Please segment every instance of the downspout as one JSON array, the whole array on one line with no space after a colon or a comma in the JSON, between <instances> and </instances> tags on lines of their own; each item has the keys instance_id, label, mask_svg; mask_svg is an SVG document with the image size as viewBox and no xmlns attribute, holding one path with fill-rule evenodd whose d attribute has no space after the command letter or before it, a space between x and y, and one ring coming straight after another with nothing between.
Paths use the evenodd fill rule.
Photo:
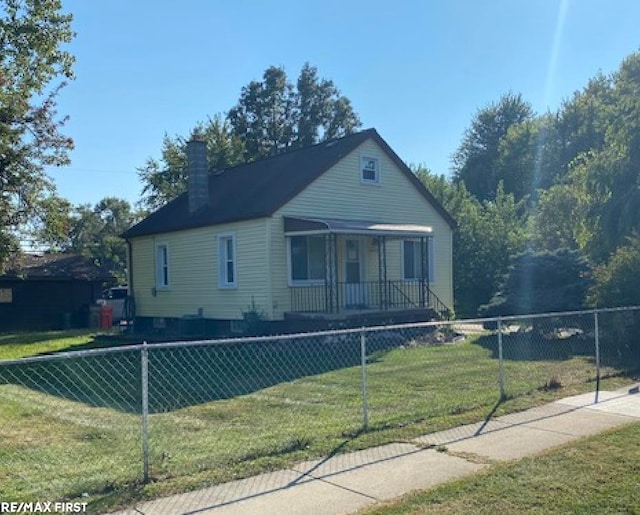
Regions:
<instances>
[{"instance_id":1,"label":"downspout","mask_svg":"<svg viewBox=\"0 0 640 515\"><path fill-rule=\"evenodd\" d=\"M266 273L267 281L266 287L267 289L267 295L268 317L270 320L274 320L274 314L275 310L274 306L272 286L273 286L272 275L272 232L272 217L267 217L265 220L266 227L265 228L265 233L267 253L267 261L266 265L267 275Z\"/></svg>"},{"instance_id":2,"label":"downspout","mask_svg":"<svg viewBox=\"0 0 640 515\"><path fill-rule=\"evenodd\" d=\"M132 243L128 238L126 239L127 247L127 279L128 293L127 298L125 301L125 313L127 320L134 321L136 316L136 311L134 293L133 265Z\"/></svg>"},{"instance_id":3,"label":"downspout","mask_svg":"<svg viewBox=\"0 0 640 515\"><path fill-rule=\"evenodd\" d=\"M130 240L126 238L127 250L127 283L129 291L132 296L133 292L134 283L133 279L133 267L132 262L133 264L132 253L132 245Z\"/></svg>"}]
</instances>

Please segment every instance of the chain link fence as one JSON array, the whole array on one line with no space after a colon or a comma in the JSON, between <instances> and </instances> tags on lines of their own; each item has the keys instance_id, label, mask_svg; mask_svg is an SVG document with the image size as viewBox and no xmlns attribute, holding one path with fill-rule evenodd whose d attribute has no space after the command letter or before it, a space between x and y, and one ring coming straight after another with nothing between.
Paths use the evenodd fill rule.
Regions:
<instances>
[{"instance_id":1,"label":"chain link fence","mask_svg":"<svg viewBox=\"0 0 640 515\"><path fill-rule=\"evenodd\" d=\"M272 337L136 345L65 353L0 362L0 497L2 501L85 500L101 511L140 499L200 488L285 468L301 461L394 442L402 442L429 433L487 419L496 413L514 411L579 392L593 391L596 400L601 381L626 382L640 372L640 307L606 310L389 326Z\"/></svg>"}]
</instances>

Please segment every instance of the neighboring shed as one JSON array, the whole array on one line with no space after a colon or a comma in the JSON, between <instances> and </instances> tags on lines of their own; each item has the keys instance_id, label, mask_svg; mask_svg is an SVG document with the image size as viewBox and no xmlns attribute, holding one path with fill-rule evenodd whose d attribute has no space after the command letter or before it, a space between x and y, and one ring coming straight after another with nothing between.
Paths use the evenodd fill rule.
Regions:
<instances>
[{"instance_id":1,"label":"neighboring shed","mask_svg":"<svg viewBox=\"0 0 640 515\"><path fill-rule=\"evenodd\" d=\"M14 261L0 278L0 331L59 329L74 327L87 327L89 320L89 306L99 298L104 284L113 281L113 277L107 267L96 265L92 259L77 255L51 253L39 255L23 255Z\"/></svg>"}]
</instances>

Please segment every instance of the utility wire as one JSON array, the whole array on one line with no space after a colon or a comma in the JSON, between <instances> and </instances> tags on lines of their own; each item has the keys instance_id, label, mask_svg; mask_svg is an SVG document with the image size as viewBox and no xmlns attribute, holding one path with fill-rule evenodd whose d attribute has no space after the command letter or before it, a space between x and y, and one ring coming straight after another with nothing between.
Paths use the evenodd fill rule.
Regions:
<instances>
[{"instance_id":1,"label":"utility wire","mask_svg":"<svg viewBox=\"0 0 640 515\"><path fill-rule=\"evenodd\" d=\"M97 173L114 174L112 173L121 174L125 174L129 175L133 173L132 172L137 174L137 169L136 171L114 170L90 169L86 168L68 168L54 168L50 169L50 172L82 172Z\"/></svg>"}]
</instances>

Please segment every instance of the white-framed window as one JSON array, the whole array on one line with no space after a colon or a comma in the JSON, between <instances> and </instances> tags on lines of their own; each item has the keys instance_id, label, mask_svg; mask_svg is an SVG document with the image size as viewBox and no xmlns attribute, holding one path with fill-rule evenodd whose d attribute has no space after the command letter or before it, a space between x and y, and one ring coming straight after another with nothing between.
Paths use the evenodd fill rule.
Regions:
<instances>
[{"instance_id":1,"label":"white-framed window","mask_svg":"<svg viewBox=\"0 0 640 515\"><path fill-rule=\"evenodd\" d=\"M402 240L402 276L405 281L415 281L422 279L423 270L423 266L427 266L425 273L425 278L431 283L435 283L435 256L433 242L433 238L426 238L426 263L422 263L423 252L421 248L421 243L420 239Z\"/></svg>"},{"instance_id":2,"label":"white-framed window","mask_svg":"<svg viewBox=\"0 0 640 515\"><path fill-rule=\"evenodd\" d=\"M360 172L361 176L361 182L366 183L380 183L380 162L378 158L371 156L362 155L361 158Z\"/></svg>"},{"instance_id":3,"label":"white-framed window","mask_svg":"<svg viewBox=\"0 0 640 515\"><path fill-rule=\"evenodd\" d=\"M218 251L219 273L219 286L223 288L235 288L237 285L237 268L236 241L235 234L224 234L218 236Z\"/></svg>"},{"instance_id":4,"label":"white-framed window","mask_svg":"<svg viewBox=\"0 0 640 515\"><path fill-rule=\"evenodd\" d=\"M169 255L169 249L167 244L156 244L156 289L165 289L169 288L170 280Z\"/></svg>"},{"instance_id":5,"label":"white-framed window","mask_svg":"<svg viewBox=\"0 0 640 515\"><path fill-rule=\"evenodd\" d=\"M320 282L325 280L325 241L324 236L309 235L311 236L293 236L289 238L289 278L291 284L315 282Z\"/></svg>"}]
</instances>

